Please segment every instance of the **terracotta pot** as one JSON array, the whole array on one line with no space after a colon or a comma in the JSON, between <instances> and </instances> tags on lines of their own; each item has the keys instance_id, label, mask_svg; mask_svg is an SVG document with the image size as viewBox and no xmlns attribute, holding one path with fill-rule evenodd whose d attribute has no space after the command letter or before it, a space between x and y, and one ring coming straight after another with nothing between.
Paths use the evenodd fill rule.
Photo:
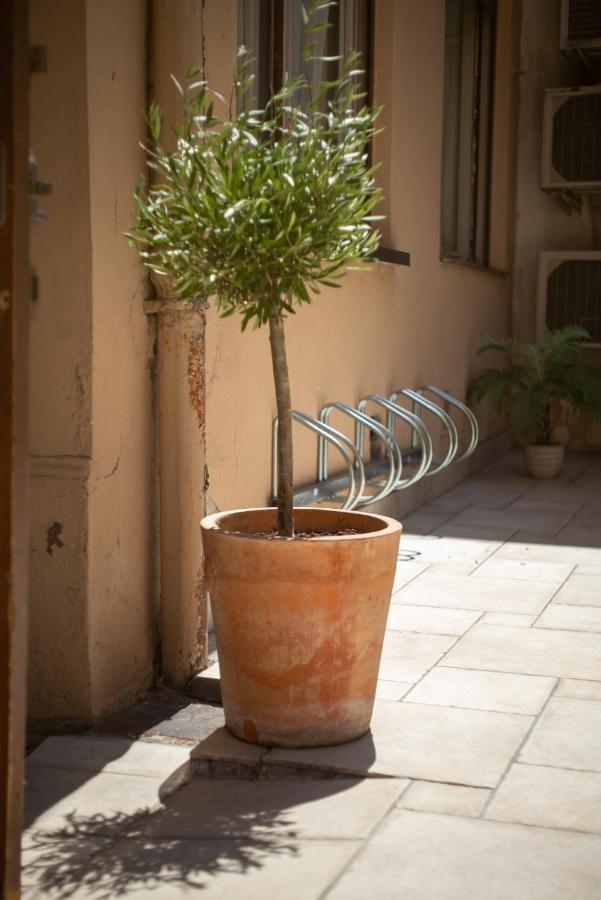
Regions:
<instances>
[{"instance_id":1,"label":"terracotta pot","mask_svg":"<svg viewBox=\"0 0 601 900\"><path fill-rule=\"evenodd\" d=\"M558 476L561 470L565 453L565 449L563 445L559 444L551 445L528 445L525 449L525 453L528 470L531 476L538 479L551 479Z\"/></svg>"},{"instance_id":2,"label":"terracotta pot","mask_svg":"<svg viewBox=\"0 0 601 900\"><path fill-rule=\"evenodd\" d=\"M357 534L288 539L269 537L276 523L276 510L271 508L227 512L206 517L201 523L209 592L213 610L226 726L238 738L268 746L297 747L325 746L351 741L369 729L402 525L386 517L338 510L305 508L295 510L295 530L338 531L355 528Z\"/></svg>"}]
</instances>

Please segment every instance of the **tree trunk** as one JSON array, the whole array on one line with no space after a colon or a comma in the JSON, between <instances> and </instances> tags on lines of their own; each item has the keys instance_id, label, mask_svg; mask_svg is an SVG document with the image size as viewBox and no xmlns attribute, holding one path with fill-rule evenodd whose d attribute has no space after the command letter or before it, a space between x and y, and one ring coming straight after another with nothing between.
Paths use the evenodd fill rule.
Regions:
<instances>
[{"instance_id":1,"label":"tree trunk","mask_svg":"<svg viewBox=\"0 0 601 900\"><path fill-rule=\"evenodd\" d=\"M270 340L278 419L278 481L277 504L277 531L280 536L294 537L293 511L293 463L291 395L285 344L284 322L282 318L272 316L269 320Z\"/></svg>"}]
</instances>

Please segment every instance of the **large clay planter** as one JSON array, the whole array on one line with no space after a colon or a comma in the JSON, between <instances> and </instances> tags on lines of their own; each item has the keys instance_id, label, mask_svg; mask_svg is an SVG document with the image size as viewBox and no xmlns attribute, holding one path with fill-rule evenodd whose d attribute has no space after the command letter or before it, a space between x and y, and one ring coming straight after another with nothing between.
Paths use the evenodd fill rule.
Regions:
<instances>
[{"instance_id":1,"label":"large clay planter","mask_svg":"<svg viewBox=\"0 0 601 900\"><path fill-rule=\"evenodd\" d=\"M525 453L528 470L532 477L538 479L551 479L557 477L560 473L563 463L565 452L564 446L560 444L555 444L551 445L528 445L525 449Z\"/></svg>"},{"instance_id":2,"label":"large clay planter","mask_svg":"<svg viewBox=\"0 0 601 900\"><path fill-rule=\"evenodd\" d=\"M398 522L381 516L335 510L306 508L295 510L295 530L338 531L355 528L356 534L287 539L271 537L277 511L271 508L227 512L206 517L201 523L209 592L213 611L221 678L221 688L227 729L239 738L268 746L297 747L326 746L353 740L368 731L372 713L381 654L402 526Z\"/></svg>"}]
</instances>

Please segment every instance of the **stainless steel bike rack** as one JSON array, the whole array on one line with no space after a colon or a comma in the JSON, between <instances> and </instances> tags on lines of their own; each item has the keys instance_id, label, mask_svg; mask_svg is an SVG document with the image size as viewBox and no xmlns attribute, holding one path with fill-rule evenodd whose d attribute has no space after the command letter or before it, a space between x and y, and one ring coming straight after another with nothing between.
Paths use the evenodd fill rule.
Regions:
<instances>
[{"instance_id":1,"label":"stainless steel bike rack","mask_svg":"<svg viewBox=\"0 0 601 900\"><path fill-rule=\"evenodd\" d=\"M413 403L413 413L421 419L418 409L423 408L441 420L448 434L448 447L446 455L440 460L433 460L429 469L425 472L425 476L431 476L443 470L455 459L459 449L459 436L457 428L451 416L438 405L428 400L419 393L410 389L400 389L391 394L389 399L396 404L401 396L405 397ZM414 445L415 443L415 432L414 434Z\"/></svg>"},{"instance_id":2,"label":"stainless steel bike rack","mask_svg":"<svg viewBox=\"0 0 601 900\"><path fill-rule=\"evenodd\" d=\"M365 506L383 499L391 493L401 476L402 468L402 454L393 434L384 426L364 413L342 402L338 401L324 405L320 413L320 419L322 423L329 424L329 418L333 410L337 410L352 418L355 423L355 446L362 460L364 453L364 430L370 430L383 441L388 459L388 476L382 485L381 481L376 485L381 489L372 494L358 496L355 506L360 507ZM318 482L324 482L328 480L327 443L325 437L320 436L318 440ZM366 474L366 485L370 484L376 476L382 476L382 465L378 463L364 463L364 470Z\"/></svg>"},{"instance_id":3,"label":"stainless steel bike rack","mask_svg":"<svg viewBox=\"0 0 601 900\"><path fill-rule=\"evenodd\" d=\"M326 500L335 501L346 510L367 506L416 483L420 478L438 473L454 462L464 460L475 451L479 438L479 427L476 417L466 404L436 386L429 384L414 390L400 388L388 397L378 394L371 394L361 399L355 407L339 401L324 405L318 419L296 409L292 413L293 418L318 436L317 483L294 492L294 506L306 506ZM426 410L442 422L448 439L448 448L442 459L435 459L432 437L423 419ZM372 431L384 445L385 459L365 461L365 434ZM351 418L355 424L354 441L329 424L330 416L336 410ZM342 455L347 470L330 477L328 470L328 445L333 445ZM277 417L273 422L272 441L272 495L276 498L278 475ZM410 449L401 449L395 435L395 426L397 419L409 425L412 433ZM439 402L445 403L464 416L469 426L469 437L464 449L456 419ZM366 408L371 402L379 406L386 412L385 424L367 414ZM403 478L403 464L416 464L415 472ZM411 402L411 410L400 404L401 399ZM366 488L373 489L374 493L366 493Z\"/></svg>"},{"instance_id":4,"label":"stainless steel bike rack","mask_svg":"<svg viewBox=\"0 0 601 900\"><path fill-rule=\"evenodd\" d=\"M321 440L331 442L342 454L348 469L348 492L341 509L354 509L364 492L366 483L363 461L355 446L349 438L329 425L298 410L292 410L292 418L302 424L318 435ZM334 496L342 487L346 486L346 476L339 477L295 493L295 505L304 506L322 499ZM277 417L273 420L272 431L272 497L277 497L278 473L278 440L277 427L278 421ZM355 474L356 469L359 474L358 481Z\"/></svg>"},{"instance_id":5,"label":"stainless steel bike rack","mask_svg":"<svg viewBox=\"0 0 601 900\"><path fill-rule=\"evenodd\" d=\"M479 439L479 425L476 417L466 404L456 398L447 392L433 385L429 384L416 389L416 393L420 394L429 393L446 402L463 414L466 418L470 427L470 437L466 448L460 455L456 455L453 461L459 462L471 456L477 447Z\"/></svg>"},{"instance_id":6,"label":"stainless steel bike rack","mask_svg":"<svg viewBox=\"0 0 601 900\"><path fill-rule=\"evenodd\" d=\"M395 417L409 424L417 436L418 441L421 446L420 461L414 474L408 478L398 478L392 490L405 489L416 482L425 475L432 463L433 455L433 447L430 434L423 422L418 416L385 397L378 394L371 394L361 399L356 408L364 413L369 402L373 402L387 410L387 429L393 433Z\"/></svg>"}]
</instances>

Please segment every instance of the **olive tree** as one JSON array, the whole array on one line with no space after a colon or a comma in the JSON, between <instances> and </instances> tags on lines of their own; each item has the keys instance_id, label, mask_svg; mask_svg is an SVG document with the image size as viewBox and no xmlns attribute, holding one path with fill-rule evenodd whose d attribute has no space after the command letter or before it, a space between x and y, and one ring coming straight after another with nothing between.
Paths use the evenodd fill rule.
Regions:
<instances>
[{"instance_id":1,"label":"olive tree","mask_svg":"<svg viewBox=\"0 0 601 900\"><path fill-rule=\"evenodd\" d=\"M310 302L321 286L336 287L350 266L373 256L378 240L371 213L380 196L367 158L377 112L367 106L360 88L360 55L354 51L339 61L339 78L311 86L304 77L287 78L262 109L249 102L253 82L250 54L242 47L229 100L212 91L196 67L190 68L182 85L173 79L183 98L183 118L175 127L175 148L167 151L162 142L162 116L154 102L147 113L151 138L146 149L153 180L136 188L137 222L129 235L147 268L171 279L180 298L214 297L222 316L241 315L241 328L268 326L278 415L279 465L277 532L283 536L293 536L293 480L291 396L285 342L285 320L301 305ZM305 45L305 60L314 59L315 44ZM315 3L313 13L330 4ZM309 31L323 27L310 24Z\"/></svg>"}]
</instances>

